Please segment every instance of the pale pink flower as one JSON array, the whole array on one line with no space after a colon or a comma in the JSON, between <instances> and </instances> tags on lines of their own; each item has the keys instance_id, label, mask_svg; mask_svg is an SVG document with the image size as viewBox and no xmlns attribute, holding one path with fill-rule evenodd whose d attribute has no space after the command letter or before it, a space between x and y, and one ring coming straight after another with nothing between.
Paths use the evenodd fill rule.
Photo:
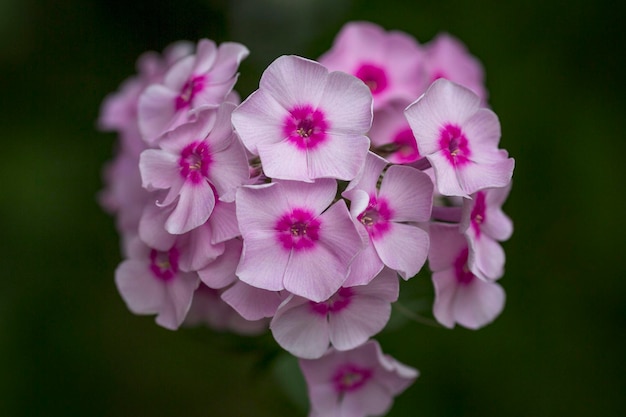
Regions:
<instances>
[{"instance_id":1,"label":"pale pink flower","mask_svg":"<svg viewBox=\"0 0 626 417\"><path fill-rule=\"evenodd\" d=\"M180 254L175 246L166 251L161 251L148 247L137 238L130 246L128 259L122 262L115 271L115 281L118 289L128 308L135 314L144 315L157 314L156 322L161 326L171 330L176 330L182 323L190 307L193 293L200 283L198 275L194 272L184 272L179 269L178 264Z\"/></svg>"},{"instance_id":2,"label":"pale pink flower","mask_svg":"<svg viewBox=\"0 0 626 417\"><path fill-rule=\"evenodd\" d=\"M407 108L405 114L417 141L419 153L428 159L434 170L438 190L442 195L467 197L480 189L494 187L502 187L508 184L511 179L514 167L514 161L505 150L497 149L500 138L500 125L497 115L488 109L480 107L480 98L468 89L444 79L438 79L429 88L426 93Z\"/></svg>"},{"instance_id":3,"label":"pale pink flower","mask_svg":"<svg viewBox=\"0 0 626 417\"><path fill-rule=\"evenodd\" d=\"M486 103L487 99L487 93L484 83L484 73L482 65L479 60L469 53L466 47L461 41L447 33L439 34L425 46L425 51L426 55L424 61L425 75L429 84L440 78L444 78L461 85L471 90L480 97L482 103Z\"/></svg>"},{"instance_id":4,"label":"pale pink flower","mask_svg":"<svg viewBox=\"0 0 626 417\"><path fill-rule=\"evenodd\" d=\"M486 189L473 194L471 200L464 199L463 209L460 227L461 232L467 236L470 250L468 263L472 272L481 278L494 280L499 278L504 274L505 252L497 241L505 241L511 236L513 229L512 221L504 214L501 208L507 197L510 190L510 183L508 187Z\"/></svg>"},{"instance_id":5,"label":"pale pink flower","mask_svg":"<svg viewBox=\"0 0 626 417\"><path fill-rule=\"evenodd\" d=\"M383 354L377 341L372 340L354 349L347 351L338 351L332 348L320 359L300 359L299 364L306 380L311 408L309 417L353 417L382 416L392 407L393 397L404 391L418 376L418 371L399 362L390 356Z\"/></svg>"},{"instance_id":6,"label":"pale pink flower","mask_svg":"<svg viewBox=\"0 0 626 417\"><path fill-rule=\"evenodd\" d=\"M341 72L328 73L327 69L316 62L295 56L282 56L275 60L263 73L258 90L249 96L233 113L233 124L246 148L252 153L259 156L265 173L268 177L311 182L317 178L333 178L349 180L355 177L362 165L369 148L369 140L365 135L370 128L372 119L372 98L368 89L357 78Z\"/></svg>"},{"instance_id":7,"label":"pale pink flower","mask_svg":"<svg viewBox=\"0 0 626 417\"><path fill-rule=\"evenodd\" d=\"M429 265L433 273L432 278L435 288L435 301L433 307L433 313L437 321L446 327L451 328L456 324L472 329L477 329L490 323L500 314L504 307L505 301L505 293L501 286L494 282L482 280L472 273L468 264L469 249L465 236L460 233L456 225L435 223L430 226L431 244L429 256Z\"/></svg>"},{"instance_id":8,"label":"pale pink flower","mask_svg":"<svg viewBox=\"0 0 626 417\"><path fill-rule=\"evenodd\" d=\"M367 285L342 287L327 300L317 303L298 296L291 296L280 305L269 325L274 337L280 346L297 357L311 359L319 358L325 353L330 345L341 351L350 350L364 343L372 336L381 331L388 322L391 312L391 303L397 300L399 291L398 277L394 270L385 269Z\"/></svg>"},{"instance_id":9,"label":"pale pink flower","mask_svg":"<svg viewBox=\"0 0 626 417\"><path fill-rule=\"evenodd\" d=\"M317 302L328 299L343 284L347 276L350 263L361 247L361 240L343 199L329 207L335 197L337 186L336 181L329 179L321 179L312 184L292 181L283 181L257 186L244 186L238 190L236 200L238 221L244 244L241 261L236 273L241 280L253 286L272 291L285 290Z\"/></svg>"},{"instance_id":10,"label":"pale pink flower","mask_svg":"<svg viewBox=\"0 0 626 417\"><path fill-rule=\"evenodd\" d=\"M423 51L417 41L411 36L405 33L397 31L387 32L379 26L368 22L350 22L344 26L336 37L332 48L319 58L319 62L332 71L342 71L353 75L362 80L370 89L374 98L374 108L379 109L394 100L413 101L424 91L427 85L426 80L422 75Z\"/></svg>"},{"instance_id":11,"label":"pale pink flower","mask_svg":"<svg viewBox=\"0 0 626 417\"><path fill-rule=\"evenodd\" d=\"M426 222L430 219L433 194L433 184L427 175L411 167L394 165L387 169L377 189L377 184L386 164L380 157L370 153L365 166L365 171L359 179L350 184L344 195L351 200L351 215L369 236L369 245L355 260L355 264L379 263L397 271L405 279L409 279L419 271L427 258L429 241L427 232L417 224ZM359 277L352 277L354 271L351 271L350 284L353 279L360 283Z\"/></svg>"},{"instance_id":12,"label":"pale pink flower","mask_svg":"<svg viewBox=\"0 0 626 417\"><path fill-rule=\"evenodd\" d=\"M249 173L245 151L232 129L230 118L234 105L230 103L224 103L216 110L205 110L199 114L197 120L183 125L169 133L159 142L160 149L148 149L141 154L139 167L141 172L143 186L148 189L169 189L166 199L157 203L161 208L174 203L175 207L165 224L165 229L172 234L182 234L205 223L211 214L215 205L216 197L225 202L233 201L236 188L247 181Z\"/></svg>"},{"instance_id":13,"label":"pale pink flower","mask_svg":"<svg viewBox=\"0 0 626 417\"><path fill-rule=\"evenodd\" d=\"M217 47L213 41L206 39L201 39L198 44L196 53L179 60L171 67L165 76L162 83L150 85L141 95L138 106L138 123L143 136L148 143L152 143L165 133L188 121L190 116L194 116L194 111L203 107L216 107L223 103L237 81L237 70L240 63L249 53L246 47L238 43L226 42Z\"/></svg>"}]
</instances>

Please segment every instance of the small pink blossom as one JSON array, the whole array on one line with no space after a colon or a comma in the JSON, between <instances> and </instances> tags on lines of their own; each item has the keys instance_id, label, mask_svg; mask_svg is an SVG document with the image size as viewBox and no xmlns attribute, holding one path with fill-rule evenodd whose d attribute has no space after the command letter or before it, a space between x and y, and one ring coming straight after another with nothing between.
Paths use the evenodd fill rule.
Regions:
<instances>
[{"instance_id":1,"label":"small pink blossom","mask_svg":"<svg viewBox=\"0 0 626 417\"><path fill-rule=\"evenodd\" d=\"M367 285L342 287L327 300L318 303L293 295L280 305L274 316L270 325L273 335L279 345L292 354L301 358L313 359L321 357L331 344L336 349L342 351L352 349L364 343L371 337L383 329L389 319L391 312L391 303L397 300L399 289L397 274L389 269L385 269Z\"/></svg>"},{"instance_id":2,"label":"small pink blossom","mask_svg":"<svg viewBox=\"0 0 626 417\"><path fill-rule=\"evenodd\" d=\"M170 68L164 78L162 83L149 86L141 95L138 106L138 121L141 132L147 142L152 143L165 133L190 120L189 117L194 114L194 110L204 107L216 107L223 103L237 81L237 70L240 63L249 53L246 47L238 43L226 42L217 47L213 41L206 39L201 39L198 44L196 53L179 60Z\"/></svg>"},{"instance_id":3,"label":"small pink blossom","mask_svg":"<svg viewBox=\"0 0 626 417\"><path fill-rule=\"evenodd\" d=\"M355 76L363 81L370 89L374 98L374 108L378 110L394 100L413 101L424 91L427 85L422 74L423 50L413 37L405 33L397 31L387 32L379 26L368 22L350 22L344 26L336 37L331 49L319 58L319 62L332 71L342 71Z\"/></svg>"},{"instance_id":4,"label":"small pink blossom","mask_svg":"<svg viewBox=\"0 0 626 417\"><path fill-rule=\"evenodd\" d=\"M150 149L142 152L139 164L143 186L148 189L169 189L166 199L156 204L162 207L173 204L175 208L166 222L165 227L170 234L183 234L205 223L211 214L215 205L216 197L226 202L233 201L236 188L247 181L249 172L245 152L231 126L230 117L235 106L230 103L224 103L216 110L205 110L199 114L197 120L181 126L166 135L159 143L160 149Z\"/></svg>"},{"instance_id":5,"label":"small pink blossom","mask_svg":"<svg viewBox=\"0 0 626 417\"><path fill-rule=\"evenodd\" d=\"M488 282L477 277L472 273L468 264L469 249L465 236L459 232L458 228L454 225L434 223L430 226L431 240L431 249L429 255L429 262L430 268L433 272L432 278L435 288L435 299L433 312L437 321L450 329L456 324L472 329L477 329L490 323L500 314L504 307L505 299L505 294L502 288L496 282Z\"/></svg>"},{"instance_id":6,"label":"small pink blossom","mask_svg":"<svg viewBox=\"0 0 626 417\"><path fill-rule=\"evenodd\" d=\"M480 107L480 98L468 89L444 79L438 79L429 88L426 93L405 110L405 114L417 141L419 153L427 158L434 169L438 191L443 195L466 197L480 189L492 187L502 187L508 184L512 177L514 161L505 150L497 149L500 138L500 125L497 115L488 109Z\"/></svg>"},{"instance_id":7,"label":"small pink blossom","mask_svg":"<svg viewBox=\"0 0 626 417\"><path fill-rule=\"evenodd\" d=\"M127 306L133 313L142 315L157 314L156 323L170 330L176 330L184 320L190 307L193 293L200 283L198 275L192 272L184 272L180 270L178 265L180 254L179 250L175 246L166 251L160 251L146 246L137 239L130 245L129 258L121 263L115 271L115 281L118 289Z\"/></svg>"},{"instance_id":8,"label":"small pink blossom","mask_svg":"<svg viewBox=\"0 0 626 417\"><path fill-rule=\"evenodd\" d=\"M387 169L377 189L377 184L386 164L381 158L370 153L365 167L365 173L356 181L350 184L344 195L351 200L351 214L359 226L365 229L369 237L369 247L360 254L355 262L362 265L377 262L397 271L405 279L412 277L421 269L427 257L429 241L427 232L418 226L418 223L425 223L430 219L433 194L433 186L429 176L411 167L394 165ZM355 278L360 283L359 277L351 277L350 282Z\"/></svg>"},{"instance_id":9,"label":"small pink blossom","mask_svg":"<svg viewBox=\"0 0 626 417\"><path fill-rule=\"evenodd\" d=\"M383 354L377 341L372 340L354 349L347 351L338 351L332 348L320 359L300 359L299 363L307 384L311 408L310 417L353 417L382 416L392 407L393 397L404 391L418 377L418 371L397 361L390 356Z\"/></svg>"},{"instance_id":10,"label":"small pink blossom","mask_svg":"<svg viewBox=\"0 0 626 417\"><path fill-rule=\"evenodd\" d=\"M242 257L237 272L240 279L253 286L272 291L286 290L292 293L317 302L325 300L338 290L346 279L351 261L361 248L361 240L343 200L331 205L337 190L336 180L320 179L313 183L304 183L292 181L283 181L257 186L244 186L238 190L236 200L238 221L244 242Z\"/></svg>"},{"instance_id":11,"label":"small pink blossom","mask_svg":"<svg viewBox=\"0 0 626 417\"><path fill-rule=\"evenodd\" d=\"M417 143L412 131L404 115L403 111L409 103L400 102L396 102L374 112L373 125L368 135L372 144L373 152L383 157L390 162L396 164L410 164L415 162L421 158L417 147Z\"/></svg>"},{"instance_id":12,"label":"small pink blossom","mask_svg":"<svg viewBox=\"0 0 626 417\"><path fill-rule=\"evenodd\" d=\"M246 148L252 153L259 156L265 173L267 177L310 182L318 178L333 178L349 180L355 177L363 163L369 147L369 140L365 135L370 128L372 119L372 98L368 89L356 78L341 72L330 73L319 63L296 56L281 56L266 69L261 78L259 89L249 96L233 113L233 124Z\"/></svg>"},{"instance_id":13,"label":"small pink blossom","mask_svg":"<svg viewBox=\"0 0 626 417\"><path fill-rule=\"evenodd\" d=\"M492 280L500 278L504 273L505 254L502 248L497 242L506 240L511 236L513 229L512 221L504 214L501 208L507 197L510 190L510 183L508 187L486 189L473 194L471 200L464 199L460 230L467 236L470 249L469 258L470 268L475 275L485 279Z\"/></svg>"}]
</instances>

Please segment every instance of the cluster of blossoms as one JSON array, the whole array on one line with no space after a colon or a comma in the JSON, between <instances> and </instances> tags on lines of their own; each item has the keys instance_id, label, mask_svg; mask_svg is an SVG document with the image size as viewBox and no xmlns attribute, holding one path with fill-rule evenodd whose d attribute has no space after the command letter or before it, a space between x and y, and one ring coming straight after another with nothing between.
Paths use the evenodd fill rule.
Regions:
<instances>
[{"instance_id":1,"label":"cluster of blossoms","mask_svg":"<svg viewBox=\"0 0 626 417\"><path fill-rule=\"evenodd\" d=\"M103 102L99 128L119 133L119 147L115 159L106 167L102 206L115 215L125 258L114 273L117 287L128 308L136 314L156 314L156 323L168 329L199 323L252 335L269 328L278 345L297 357L308 385L312 416L360 416L385 414L394 396L408 387L419 373L384 354L373 337L386 326L401 283L415 276L428 260L435 289L433 315L440 324L451 329L455 324L474 329L487 325L503 310L505 295L497 280L503 276L505 256L499 242L509 238L513 226L501 209L510 188L514 162L498 145L501 130L497 116L487 107L482 68L459 41L444 33L425 46L403 32L387 32L372 23L348 23L338 35L332 49L315 61L295 56L280 56L263 72L258 89L242 102L234 91L239 63L249 52L243 45L202 40L196 45L178 42L159 54L144 54L138 62L138 72Z\"/></svg>"}]
</instances>

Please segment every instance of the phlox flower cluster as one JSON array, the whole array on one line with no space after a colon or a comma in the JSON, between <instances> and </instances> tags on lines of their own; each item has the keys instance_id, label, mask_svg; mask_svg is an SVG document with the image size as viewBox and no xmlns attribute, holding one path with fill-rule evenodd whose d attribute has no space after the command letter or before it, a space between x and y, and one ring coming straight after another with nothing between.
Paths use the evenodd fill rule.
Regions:
<instances>
[{"instance_id":1,"label":"phlox flower cluster","mask_svg":"<svg viewBox=\"0 0 626 417\"><path fill-rule=\"evenodd\" d=\"M419 372L384 354L373 337L386 327L403 282L416 276L428 261L435 292L432 315L443 326L477 329L493 321L504 307L505 293L497 281L503 276L505 256L499 242L509 239L513 225L501 208L509 192L514 163L505 150L499 149L500 125L496 114L488 108L481 64L453 37L444 33L423 46L407 33L386 31L372 23L356 22L344 26L330 49L316 61L296 56L280 56L261 75L258 89L242 101L234 89L240 62L249 54L246 46L231 42L216 45L212 40L174 44L160 54L147 53L138 60L137 73L103 101L98 127L119 134L116 157L104 168L105 188L99 197L103 208L115 215L124 259L115 272L115 283L128 308L135 314L156 315L156 323L172 331L183 325L205 324L217 329L252 335L269 329L279 346L297 357L307 383L312 416L365 416L386 414L394 397L410 385Z\"/></svg>"}]
</instances>

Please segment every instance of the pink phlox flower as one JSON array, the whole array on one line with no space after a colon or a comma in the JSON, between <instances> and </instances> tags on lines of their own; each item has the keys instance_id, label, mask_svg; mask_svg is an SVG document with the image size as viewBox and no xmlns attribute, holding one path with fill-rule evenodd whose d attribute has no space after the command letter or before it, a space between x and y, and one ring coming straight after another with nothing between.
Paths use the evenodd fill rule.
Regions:
<instances>
[{"instance_id":1,"label":"pink phlox flower","mask_svg":"<svg viewBox=\"0 0 626 417\"><path fill-rule=\"evenodd\" d=\"M409 103L400 102L396 102L382 108L374 112L372 128L368 134L371 142L373 151L387 160L392 163L399 164L410 164L415 162L421 158L414 135L404 115L403 111Z\"/></svg>"},{"instance_id":2,"label":"pink phlox flower","mask_svg":"<svg viewBox=\"0 0 626 417\"><path fill-rule=\"evenodd\" d=\"M234 203L227 203L217 200L215 207L210 217L205 223L190 231L180 235L169 234L165 229L165 224L174 209L173 205L162 208L156 206L151 202L146 205L139 224L139 237L149 246L161 250L171 247L175 242L180 252L179 267L184 271L196 271L202 268L222 254L225 249L224 242L239 235Z\"/></svg>"},{"instance_id":3,"label":"pink phlox flower","mask_svg":"<svg viewBox=\"0 0 626 417\"><path fill-rule=\"evenodd\" d=\"M372 96L368 89L355 77L339 72L328 73L327 69L316 62L295 56L282 56L275 60L263 73L258 90L249 96L234 112L232 121L244 144L251 153L259 156L266 176L273 178L311 182L318 178L335 178L345 180L353 179L361 167L369 148L369 140L365 135L370 128L372 119Z\"/></svg>"},{"instance_id":4,"label":"pink phlox flower","mask_svg":"<svg viewBox=\"0 0 626 417\"><path fill-rule=\"evenodd\" d=\"M253 286L272 291L285 290L317 302L328 299L346 280L351 260L361 249L361 240L343 199L331 205L337 190L336 180L320 179L313 183L305 183L293 181L281 181L263 185L241 187L237 192L236 202L239 225L244 242L242 257L237 272L239 279Z\"/></svg>"},{"instance_id":5,"label":"pink phlox flower","mask_svg":"<svg viewBox=\"0 0 626 417\"><path fill-rule=\"evenodd\" d=\"M207 326L216 331L229 331L246 336L252 336L260 334L268 330L269 319L262 319L253 321L244 319L232 308L221 299L221 295L224 290L213 289L201 283L197 290L194 293L191 307L184 323L185 326L194 327L202 325Z\"/></svg>"},{"instance_id":6,"label":"pink phlox flower","mask_svg":"<svg viewBox=\"0 0 626 417\"><path fill-rule=\"evenodd\" d=\"M486 106L487 98L487 92L484 83L484 72L483 67L479 60L469 53L466 47L461 41L447 33L439 34L425 46L426 55L424 61L425 75L429 84L440 78L444 78L461 85L471 90L480 97L482 103Z\"/></svg>"},{"instance_id":7,"label":"pink phlox flower","mask_svg":"<svg viewBox=\"0 0 626 417\"><path fill-rule=\"evenodd\" d=\"M367 285L342 287L326 301L314 302L298 296L290 296L278 308L270 324L273 335L279 345L292 354L300 358L315 359L324 355L330 345L341 351L350 350L364 343L372 336L381 331L388 322L391 312L391 303L397 300L399 291L398 277L394 270L385 269Z\"/></svg>"},{"instance_id":8,"label":"pink phlox flower","mask_svg":"<svg viewBox=\"0 0 626 417\"><path fill-rule=\"evenodd\" d=\"M271 291L258 288L251 286L240 280L238 280L222 293L222 299L240 314L244 318L248 320L256 320L273 317L279 306L290 294L285 291Z\"/></svg>"},{"instance_id":9,"label":"pink phlox flower","mask_svg":"<svg viewBox=\"0 0 626 417\"><path fill-rule=\"evenodd\" d=\"M374 339L352 350L342 352L332 348L320 359L300 359L299 364L306 380L311 408L310 417L353 417L382 416L392 407L393 397L403 392L419 375L418 371L399 362L390 356L382 353L380 346Z\"/></svg>"},{"instance_id":10,"label":"pink phlox flower","mask_svg":"<svg viewBox=\"0 0 626 417\"><path fill-rule=\"evenodd\" d=\"M482 188L502 187L508 184L511 179L514 167L514 161L505 150L497 149L500 138L500 125L497 115L488 109L480 107L480 98L468 89L445 79L438 79L429 88L426 93L407 108L405 114L417 141L419 153L428 159L434 170L438 190L442 195L467 197Z\"/></svg>"},{"instance_id":11,"label":"pink phlox flower","mask_svg":"<svg viewBox=\"0 0 626 417\"><path fill-rule=\"evenodd\" d=\"M137 117L139 97L150 84L161 82L168 68L182 58L191 54L194 46L188 42L181 41L168 46L161 55L152 51L144 53L138 58L136 66L137 75L125 80L116 92L110 94L103 100L98 121L98 126L101 130L123 132L130 129L139 133Z\"/></svg>"},{"instance_id":12,"label":"pink phlox flower","mask_svg":"<svg viewBox=\"0 0 626 417\"><path fill-rule=\"evenodd\" d=\"M429 256L429 265L433 273L432 278L435 289L435 301L433 307L433 313L437 321L446 327L451 328L456 324L471 329L477 329L490 323L500 314L504 307L505 301L505 293L501 286L494 282L481 279L473 274L468 264L469 250L467 240L464 235L459 232L458 226L451 224L443 224L433 223L430 228L431 240L431 246Z\"/></svg>"},{"instance_id":13,"label":"pink phlox flower","mask_svg":"<svg viewBox=\"0 0 626 417\"><path fill-rule=\"evenodd\" d=\"M195 116L195 110L205 107L216 107L220 105L231 91L237 80L237 70L240 63L249 53L246 47L238 43L226 42L217 47L213 40L203 39L198 42L196 53L179 60L171 67L165 76L162 83L150 85L141 95L138 106L138 123L143 136L148 143L152 143L165 133L188 121Z\"/></svg>"},{"instance_id":14,"label":"pink phlox flower","mask_svg":"<svg viewBox=\"0 0 626 417\"><path fill-rule=\"evenodd\" d=\"M144 151L141 155L139 164L143 186L149 190L156 189L169 189L166 198L156 204L162 207L174 204L175 208L165 224L166 231L173 234L182 234L205 223L214 209L216 198L228 202L233 202L236 188L248 180L249 171L245 152L232 128L230 117L235 105L225 102L216 110L206 110L200 113L197 120L183 125L169 133L159 142L160 149L151 149Z\"/></svg>"},{"instance_id":15,"label":"pink phlox flower","mask_svg":"<svg viewBox=\"0 0 626 417\"><path fill-rule=\"evenodd\" d=\"M182 323L190 307L193 293L201 281L196 272L184 272L179 269L178 263L180 253L175 246L165 251L160 251L149 247L142 243L139 239L135 239L129 249L129 257L118 266L115 272L115 281L119 292L128 307L134 314L145 315L157 314L156 321L160 326L175 331Z\"/></svg>"},{"instance_id":16,"label":"pink phlox flower","mask_svg":"<svg viewBox=\"0 0 626 417\"><path fill-rule=\"evenodd\" d=\"M492 280L500 278L504 273L505 254L502 248L497 242L507 240L512 234L513 226L509 217L505 215L501 208L507 197L510 190L510 185L506 187L486 189L472 195L472 200L464 199L462 218L459 226L461 232L467 236L470 250L468 263L472 272L477 276L484 279Z\"/></svg>"},{"instance_id":17,"label":"pink phlox flower","mask_svg":"<svg viewBox=\"0 0 626 417\"><path fill-rule=\"evenodd\" d=\"M405 33L397 31L387 32L379 26L368 22L350 22L343 27L337 36L331 49L319 58L319 62L332 71L342 71L353 75L362 80L370 89L374 98L374 108L378 110L394 100L414 101L427 87L426 78L422 76L423 70L423 49L413 37Z\"/></svg>"},{"instance_id":18,"label":"pink phlox flower","mask_svg":"<svg viewBox=\"0 0 626 417\"><path fill-rule=\"evenodd\" d=\"M433 186L429 176L411 167L395 165L389 167L384 173L379 188L377 185L379 177L383 172L384 165L377 156L369 154L366 168L371 167L366 174L361 177L358 183L349 185L344 195L351 199L351 216L368 232L370 248L365 250L354 261L360 264L379 262L397 271L406 280L415 275L424 264L427 257L429 241L428 234L418 223L426 223L430 219L433 197ZM371 258L366 260L364 256Z\"/></svg>"}]
</instances>

